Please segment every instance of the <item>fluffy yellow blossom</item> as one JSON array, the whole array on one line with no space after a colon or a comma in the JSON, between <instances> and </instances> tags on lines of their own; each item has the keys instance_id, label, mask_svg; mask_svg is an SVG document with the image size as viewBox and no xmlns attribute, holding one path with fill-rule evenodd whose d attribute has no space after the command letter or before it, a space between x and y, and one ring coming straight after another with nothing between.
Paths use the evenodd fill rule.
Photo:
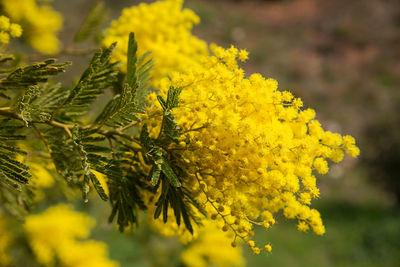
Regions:
<instances>
[{"instance_id":1,"label":"fluffy yellow blossom","mask_svg":"<svg viewBox=\"0 0 400 267\"><path fill-rule=\"evenodd\" d=\"M3 44L8 44L10 39L10 35L6 32L2 31L0 31L0 43Z\"/></svg>"},{"instance_id":2,"label":"fluffy yellow blossom","mask_svg":"<svg viewBox=\"0 0 400 267\"><path fill-rule=\"evenodd\" d=\"M328 165L327 161L321 158L316 158L314 162L314 166L318 173L322 174L326 174L328 171Z\"/></svg>"},{"instance_id":3,"label":"fluffy yellow blossom","mask_svg":"<svg viewBox=\"0 0 400 267\"><path fill-rule=\"evenodd\" d=\"M297 228L298 230L304 232L308 230L309 228L309 227L306 223L302 222L299 222Z\"/></svg>"},{"instance_id":4,"label":"fluffy yellow blossom","mask_svg":"<svg viewBox=\"0 0 400 267\"><path fill-rule=\"evenodd\" d=\"M16 24L11 24L10 27L10 35L13 37L20 37L22 34L22 27L20 25Z\"/></svg>"},{"instance_id":5,"label":"fluffy yellow blossom","mask_svg":"<svg viewBox=\"0 0 400 267\"><path fill-rule=\"evenodd\" d=\"M142 4L124 9L121 16L117 20L113 21L107 30L103 45L108 46L115 42L119 43L113 55L114 59L123 63L121 70L126 70L128 37L130 32L134 32L136 41L138 42L138 53L139 57L148 51L151 51L151 56L154 60L154 68L151 73L153 77L152 82L156 88L161 78L166 77L174 71L183 71L199 63L199 58L208 54L206 43L191 34L192 27L199 22L199 17L192 11L188 9L182 9L183 0L166 0L164 1L158 1L151 4Z\"/></svg>"},{"instance_id":6,"label":"fluffy yellow blossom","mask_svg":"<svg viewBox=\"0 0 400 267\"><path fill-rule=\"evenodd\" d=\"M268 228L275 223L274 214L280 211L288 218L298 219L300 231L304 231L310 228L317 234L323 234L325 230L319 212L309 206L312 199L320 195L316 183L315 171L324 175L329 170L327 158L337 162L341 160L343 151L355 157L358 148L354 145L354 139L323 130L319 122L314 119L315 111L311 109L302 109L303 103L300 99L294 98L290 92L280 91L276 80L262 77L259 73L246 78L237 63L240 52L234 46L226 50L213 44L211 48L214 54L186 71L173 73L170 78L161 81L161 95L165 96L170 86L183 88L180 98L180 105L172 111L184 134L182 140L186 144L181 156L190 168L186 173L193 174L182 183L194 193L199 203L204 203L209 216L216 221L222 231L230 233L235 238L249 240L254 225L261 225ZM144 120L149 126L150 134L155 137L160 129L158 114L161 114L161 107L155 105L148 109L150 115ZM257 254L262 250L254 245L253 252ZM149 101L154 101L155 97L150 94Z\"/></svg>"},{"instance_id":7,"label":"fluffy yellow blossom","mask_svg":"<svg viewBox=\"0 0 400 267\"><path fill-rule=\"evenodd\" d=\"M96 222L91 218L84 214L73 211L71 207L67 205L61 204L50 208L40 214L26 216L24 227L31 248L39 263L45 266L55 266L56 261L60 266L111 267L119 266L117 263L107 258L107 247L104 243L92 240L86 240L89 236L90 230Z\"/></svg>"},{"instance_id":8,"label":"fluffy yellow blossom","mask_svg":"<svg viewBox=\"0 0 400 267\"><path fill-rule=\"evenodd\" d=\"M24 36L32 47L38 51L45 54L54 54L58 52L61 47L61 43L57 37L57 32L61 30L63 21L62 15L54 10L49 4L38 4L39 1L31 0L0 0L4 11L12 20L22 25L24 29ZM13 26L11 30L11 36L16 37L22 33L21 29L15 26ZM0 25L1 27L1 20Z\"/></svg>"},{"instance_id":9,"label":"fluffy yellow blossom","mask_svg":"<svg viewBox=\"0 0 400 267\"><path fill-rule=\"evenodd\" d=\"M0 16L0 30L1 30L5 31L9 29L10 25L10 21L8 17L4 16Z\"/></svg>"},{"instance_id":10,"label":"fluffy yellow blossom","mask_svg":"<svg viewBox=\"0 0 400 267\"><path fill-rule=\"evenodd\" d=\"M255 73L247 78L237 62L248 59L248 52L232 46L227 50L214 44L210 45L211 55L205 43L192 35L190 31L199 18L191 11L182 8L182 0L166 0L124 9L120 18L112 23L102 44L106 46L117 41L119 45L114 57L126 64L128 34L133 31L138 44L139 56L150 50L155 63L152 72L154 86L165 99L169 87L181 87L180 105L172 111L184 135L172 151L178 151L183 166L188 166L186 172L190 175L181 182L189 189L220 231L232 236L232 247L237 245L236 239L250 242L254 254L271 250L271 246L257 247L251 239L254 234L253 227L259 225L267 229L275 223L275 214L281 211L288 218L297 219L300 232L311 228L316 234L323 234L325 230L318 211L309 207L312 199L319 196L315 174L329 172L328 160L340 162L345 152L351 156L357 156L359 152L352 137L324 131L321 125L315 118L315 110L303 108L302 100L293 96L290 92L278 90L278 81ZM160 130L162 109L158 104L156 93L151 93L148 97L149 106L142 123L147 123L151 137L156 138ZM183 226L178 227L172 219L165 225L158 219L154 226L167 236L179 234L187 237ZM195 236L201 236L202 227L195 226Z\"/></svg>"},{"instance_id":11,"label":"fluffy yellow blossom","mask_svg":"<svg viewBox=\"0 0 400 267\"><path fill-rule=\"evenodd\" d=\"M241 247L231 246L231 238L224 233L220 231L213 221L203 221L203 226L199 231L199 237L182 252L181 257L184 264L189 267L196 267L217 266L221 267L236 266L244 266L244 259L241 253Z\"/></svg>"},{"instance_id":12,"label":"fluffy yellow blossom","mask_svg":"<svg viewBox=\"0 0 400 267\"><path fill-rule=\"evenodd\" d=\"M249 240L251 241L248 241L248 245L252 248L255 247L255 242L253 240Z\"/></svg>"},{"instance_id":13,"label":"fluffy yellow blossom","mask_svg":"<svg viewBox=\"0 0 400 267\"><path fill-rule=\"evenodd\" d=\"M241 49L238 55L238 59L243 62L247 60L248 58L248 50L247 52L244 48L242 51Z\"/></svg>"},{"instance_id":14,"label":"fluffy yellow blossom","mask_svg":"<svg viewBox=\"0 0 400 267\"><path fill-rule=\"evenodd\" d=\"M20 37L22 33L22 29L20 25L13 23L11 23L9 18L5 16L1 15L0 18L0 44L8 44L10 40L10 36L14 38L16 37Z\"/></svg>"}]
</instances>

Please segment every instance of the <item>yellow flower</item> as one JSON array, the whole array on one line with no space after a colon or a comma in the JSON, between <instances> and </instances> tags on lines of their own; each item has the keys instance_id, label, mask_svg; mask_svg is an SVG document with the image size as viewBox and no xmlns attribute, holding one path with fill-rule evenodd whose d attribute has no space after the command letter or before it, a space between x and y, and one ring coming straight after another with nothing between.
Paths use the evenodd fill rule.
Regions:
<instances>
[{"instance_id":1,"label":"yellow flower","mask_svg":"<svg viewBox=\"0 0 400 267\"><path fill-rule=\"evenodd\" d=\"M318 173L322 174L326 174L328 171L328 164L324 159L320 158L316 158L314 162L314 166L315 168L318 172Z\"/></svg>"},{"instance_id":2,"label":"yellow flower","mask_svg":"<svg viewBox=\"0 0 400 267\"><path fill-rule=\"evenodd\" d=\"M0 43L2 44L6 44L8 43L10 39L10 35L6 32L2 31L0 31Z\"/></svg>"},{"instance_id":3,"label":"yellow flower","mask_svg":"<svg viewBox=\"0 0 400 267\"><path fill-rule=\"evenodd\" d=\"M231 235L235 245L237 237L247 241L252 237L254 225L263 225L266 229L275 223L274 215L280 211L288 218L297 218L301 232L310 228L317 234L323 234L325 230L319 212L309 207L312 199L319 196L315 172L325 174L329 168L327 158L337 162L342 161L344 152L355 157L359 152L352 137L346 137L324 130L315 117L315 110L303 108L302 99L293 97L290 92L278 90L278 82L271 78L266 78L256 73L247 78L237 62L247 60L248 52L232 46L228 50L211 43L208 49L206 43L193 36L190 29L200 20L192 11L182 8L182 0L165 0L124 9L120 18L112 22L102 45L106 46L116 41L120 43L113 58L126 64L127 45L128 34L133 31L138 44L139 56L151 50L154 64L152 85L160 91L161 96L165 98L170 87L181 87L180 105L171 112L184 133L178 145L173 144L181 154L182 166L187 166L188 177L181 182L192 192L199 203L204 203L207 218L211 218L221 231ZM142 122L148 124L150 136L156 138L160 130L162 109L156 99L156 93L151 93L147 99L150 104ZM189 233L169 220L165 226L158 220L155 224L157 229L169 236L178 235L185 236ZM201 236L202 227L195 227L195 236ZM262 248L252 246L254 253L259 254ZM263 250L271 250L268 245ZM191 259L186 253L185 259ZM185 238L186 243L191 238Z\"/></svg>"},{"instance_id":4,"label":"yellow flower","mask_svg":"<svg viewBox=\"0 0 400 267\"><path fill-rule=\"evenodd\" d=\"M22 25L24 29L24 36L32 47L38 51L45 54L55 54L61 49L61 43L57 37L57 32L61 30L63 21L62 15L54 10L50 5L46 4L38 5L36 0L0 0L2 4L5 13L14 21ZM17 37L21 35L22 31L15 26L11 30L11 35Z\"/></svg>"},{"instance_id":5,"label":"yellow flower","mask_svg":"<svg viewBox=\"0 0 400 267\"><path fill-rule=\"evenodd\" d=\"M354 157L357 157L360 153L360 149L354 145L350 146L346 151L346 154L347 152L350 156Z\"/></svg>"},{"instance_id":6,"label":"yellow flower","mask_svg":"<svg viewBox=\"0 0 400 267\"><path fill-rule=\"evenodd\" d=\"M286 217L296 219L301 223L299 229L303 231L311 227L316 234L323 234L325 230L318 212L309 207L312 199L319 196L313 169L324 175L329 169L326 159L330 157L339 162L344 149L349 155L355 155L357 151L351 145L344 148L341 135L323 131L319 122L314 119L316 113L311 109L301 110L303 104L301 99L293 98L292 93L279 91L277 81L270 78L266 79L259 74L254 74L247 78L236 62L240 53L234 46L227 50L212 44L213 56L203 59L200 63L181 73L174 73L170 78L161 81L161 95L165 97L170 86L183 88L180 98L180 106L174 109L173 113L184 134L186 148L181 155L186 164L191 166L192 175L183 182L185 186L195 192L200 203L207 199L215 205L206 205L209 216L221 225L221 230L246 239L250 237L254 224L258 224L268 228L275 222L274 214L281 210ZM161 106L153 105L144 121L148 125L155 126L149 128L151 135L156 136L160 128L159 119L155 114L161 114ZM262 250L254 246L254 252L258 253ZM238 222L234 224L227 224L226 221ZM225 210L220 210L222 204Z\"/></svg>"},{"instance_id":7,"label":"yellow flower","mask_svg":"<svg viewBox=\"0 0 400 267\"><path fill-rule=\"evenodd\" d=\"M248 58L248 51L247 51L244 49L240 50L240 51L238 55L238 59L243 62L247 60Z\"/></svg>"},{"instance_id":8,"label":"yellow flower","mask_svg":"<svg viewBox=\"0 0 400 267\"><path fill-rule=\"evenodd\" d=\"M1 15L0 18L0 44L8 44L10 40L10 36L14 38L16 37L20 37L22 33L22 29L20 25L13 23L11 23L9 18L5 16Z\"/></svg>"},{"instance_id":9,"label":"yellow flower","mask_svg":"<svg viewBox=\"0 0 400 267\"><path fill-rule=\"evenodd\" d=\"M265 245L264 249L266 250L264 251L271 252L272 250L272 249L271 245L267 244L268 245Z\"/></svg>"},{"instance_id":10,"label":"yellow flower","mask_svg":"<svg viewBox=\"0 0 400 267\"><path fill-rule=\"evenodd\" d=\"M107 30L103 45L108 46L115 42L119 43L113 55L114 60L123 62L121 70L126 71L128 34L133 31L138 44L138 54L140 58L146 51L151 51L150 57L154 59L154 68L151 73L153 86L158 87L160 79L172 74L175 71L184 71L198 64L201 57L208 54L206 43L191 34L192 27L199 22L199 18L195 13L188 9L182 9L183 0L167 0L163 1L158 1L151 4L142 4L124 9L121 16L117 20L113 21Z\"/></svg>"},{"instance_id":11,"label":"yellow flower","mask_svg":"<svg viewBox=\"0 0 400 267\"><path fill-rule=\"evenodd\" d=\"M1 15L0 18L0 30L4 31L8 31L10 26L10 21L8 17Z\"/></svg>"},{"instance_id":12,"label":"yellow flower","mask_svg":"<svg viewBox=\"0 0 400 267\"><path fill-rule=\"evenodd\" d=\"M85 214L73 211L70 205L59 204L48 209L40 214L26 216L24 227L31 248L39 263L45 266L54 266L56 262L60 262L60 266L92 267L117 267L117 263L107 258L107 248L104 243L92 240L87 240L91 229L95 223L94 219L90 218Z\"/></svg>"},{"instance_id":13,"label":"yellow flower","mask_svg":"<svg viewBox=\"0 0 400 267\"><path fill-rule=\"evenodd\" d=\"M22 27L20 25L16 24L12 23L14 24L11 24L10 29L10 35L13 37L20 37L22 34Z\"/></svg>"}]
</instances>

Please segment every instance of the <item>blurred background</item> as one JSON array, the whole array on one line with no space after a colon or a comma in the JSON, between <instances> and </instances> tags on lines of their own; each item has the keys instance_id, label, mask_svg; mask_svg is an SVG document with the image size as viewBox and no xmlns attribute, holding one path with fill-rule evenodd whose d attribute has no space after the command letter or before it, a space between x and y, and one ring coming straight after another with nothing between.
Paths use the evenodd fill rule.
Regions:
<instances>
[{"instance_id":1,"label":"blurred background","mask_svg":"<svg viewBox=\"0 0 400 267\"><path fill-rule=\"evenodd\" d=\"M324 236L298 232L294 223L281 218L270 231L260 230L256 236L274 246L272 253L255 256L244 246L248 266L400 266L400 55L400 1L396 0L263 0L185 0L185 6L195 11L201 17L201 23L194 30L195 34L203 39L227 47L233 44L250 52L250 60L242 66L248 74L256 72L279 81L281 89L289 90L302 99L306 106L314 108L317 112L317 117L328 130L352 135L356 138L362 154L356 160L346 157L343 163L332 167L326 176L320 177L321 199L314 201L314 205L321 213L327 230ZM163 238L152 233L145 225L141 225L141 231L121 235L106 223L108 206L94 199L84 209L97 216L98 222L94 237L109 244L111 258L119 261L122 266L179 266L179 254L182 249L177 240ZM89 45L73 45L73 38L88 11L96 1L55 0L54 8L64 14L64 29L60 36L66 47L85 48ZM120 15L123 8L145 1L105 0L109 14L108 20L103 26ZM74 63L70 73L63 78L73 82L86 66L85 58L64 57Z\"/></svg>"}]
</instances>

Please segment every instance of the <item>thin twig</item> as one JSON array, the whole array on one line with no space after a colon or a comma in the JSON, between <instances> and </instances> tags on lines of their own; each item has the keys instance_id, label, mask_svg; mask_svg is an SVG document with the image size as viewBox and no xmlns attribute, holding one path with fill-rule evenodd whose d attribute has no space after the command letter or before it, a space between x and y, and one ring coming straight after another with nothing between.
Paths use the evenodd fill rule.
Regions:
<instances>
[{"instance_id":1,"label":"thin twig","mask_svg":"<svg viewBox=\"0 0 400 267\"><path fill-rule=\"evenodd\" d=\"M49 153L53 152L52 151L45 137L41 131L37 128L35 124L32 123L31 125L32 127L36 132L42 140L46 147Z\"/></svg>"},{"instance_id":2,"label":"thin twig","mask_svg":"<svg viewBox=\"0 0 400 267\"><path fill-rule=\"evenodd\" d=\"M4 108L0 108L0 111L7 111L11 110L11 107L2 107Z\"/></svg>"},{"instance_id":3,"label":"thin twig","mask_svg":"<svg viewBox=\"0 0 400 267\"><path fill-rule=\"evenodd\" d=\"M205 191L201 186L200 180L198 176L199 173L196 170L195 175L195 177L199 185L200 190L204 193L205 197L206 195L207 202L209 202L216 212L220 215L223 220L225 224L225 225L229 226L235 235L235 237L234 242L236 239L236 237L240 237L245 243L247 236L243 236L238 233L236 229L233 228L232 224L228 223L228 222L225 217L230 215L223 215L218 209L215 205L213 201L212 202L208 195Z\"/></svg>"},{"instance_id":4,"label":"thin twig","mask_svg":"<svg viewBox=\"0 0 400 267\"><path fill-rule=\"evenodd\" d=\"M135 121L132 122L127 125L123 127L118 128L117 130L121 132L122 132L128 129L129 128L136 126L139 122Z\"/></svg>"},{"instance_id":5,"label":"thin twig","mask_svg":"<svg viewBox=\"0 0 400 267\"><path fill-rule=\"evenodd\" d=\"M107 139L109 143L110 148L112 152L111 153L112 159L115 160L114 149L113 149L114 147L112 141L112 137L107 137Z\"/></svg>"},{"instance_id":6,"label":"thin twig","mask_svg":"<svg viewBox=\"0 0 400 267\"><path fill-rule=\"evenodd\" d=\"M98 134L104 135L105 137L118 136L141 145L141 144L137 137L132 136L124 133L118 130L100 130L99 129ZM69 135L67 136L72 137L71 129L73 129L75 125L66 124L52 120L48 120L50 121L32 121L29 123L34 124L45 124L53 126L64 129L64 131ZM23 119L21 115L11 111L10 112L11 108L4 108L0 109L0 115L6 116L7 117L11 117L23 121ZM91 125L83 127L78 128L82 129L96 128L96 125Z\"/></svg>"}]
</instances>

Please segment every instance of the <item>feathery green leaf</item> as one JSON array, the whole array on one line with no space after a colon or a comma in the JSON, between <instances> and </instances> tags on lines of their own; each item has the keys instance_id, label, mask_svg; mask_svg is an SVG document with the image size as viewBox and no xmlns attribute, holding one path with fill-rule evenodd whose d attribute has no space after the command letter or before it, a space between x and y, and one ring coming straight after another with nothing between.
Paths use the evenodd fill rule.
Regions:
<instances>
[{"instance_id":1,"label":"feathery green leaf","mask_svg":"<svg viewBox=\"0 0 400 267\"><path fill-rule=\"evenodd\" d=\"M117 74L115 67L116 63L111 63L110 60L111 55L115 47L115 43L105 50L101 49L95 53L87 69L85 70L76 86L71 90L69 95L62 104L60 108L66 117L70 117L72 118L81 116L86 113L89 105L107 88L111 88L116 80Z\"/></svg>"},{"instance_id":2,"label":"feathery green leaf","mask_svg":"<svg viewBox=\"0 0 400 267\"><path fill-rule=\"evenodd\" d=\"M129 36L128 51L127 74L126 81L122 88L121 92L110 101L94 122L101 125L105 124L111 127L123 127L135 121L140 121L140 118L136 115L139 113L144 113L143 109L145 105L145 99L149 86L149 75L148 71L152 68L152 62L150 59L141 65L137 64L144 62L145 58L148 54L137 60L137 44L134 38L134 34L132 32Z\"/></svg>"}]
</instances>

